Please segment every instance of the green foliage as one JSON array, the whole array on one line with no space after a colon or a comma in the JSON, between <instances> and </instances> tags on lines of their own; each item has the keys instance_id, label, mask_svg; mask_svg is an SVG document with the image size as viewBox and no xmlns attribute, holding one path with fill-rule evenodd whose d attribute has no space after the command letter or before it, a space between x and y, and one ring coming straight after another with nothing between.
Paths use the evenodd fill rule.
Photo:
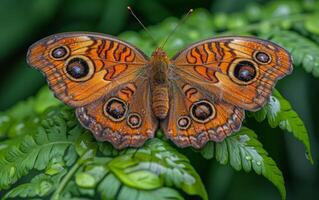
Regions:
<instances>
[{"instance_id":1,"label":"green foliage","mask_svg":"<svg viewBox=\"0 0 319 200\"><path fill-rule=\"evenodd\" d=\"M61 102L54 98L52 93L50 93L48 87L43 87L38 93L37 97L31 97L24 101L19 103L4 113L0 113L0 139L5 136L8 137L13 138L17 136L23 134L21 133L27 129L33 130L39 121L39 120L36 116L40 113L44 112L47 108L51 106L55 106L61 104Z\"/></svg>"},{"instance_id":2,"label":"green foliage","mask_svg":"<svg viewBox=\"0 0 319 200\"><path fill-rule=\"evenodd\" d=\"M169 143L157 138L148 141L142 148L117 151L109 144L95 141L90 133L82 128L75 118L73 110L64 106L52 96L48 89L44 88L38 94L0 114L0 196L4 199L29 199L34 198L67 199L171 199L182 199L186 196L198 196L204 199L208 199L206 190L199 176L182 150ZM189 44L205 38L221 35L253 35L274 41L282 45L290 51L294 59L294 67L301 67L314 76L319 76L319 38L318 25L319 3L314 1L296 2L298 1L280 2L276 1L265 6L257 5L252 5L242 12L230 14L220 13L212 14L204 9L197 9L169 40L164 48L170 56ZM230 166L236 170L253 171L269 180L280 191L282 199L286 199L286 194L283 176L276 164L263 148L254 131L244 126L240 131L227 138L221 143L210 142L199 152L207 159L215 158L219 163ZM276 89L268 104L258 112L248 114L255 118L258 122L266 120L271 128L278 127L290 133L304 144L310 161L312 161L308 132L302 120ZM155 49L155 45L144 31L139 33L135 32L126 32L120 35L121 38L134 44L149 54ZM166 39L167 34L173 30L179 19L173 18L167 18L162 23L148 28L155 38ZM107 24L108 14L105 14L100 26ZM264 130L259 132L264 135Z\"/></svg>"},{"instance_id":3,"label":"green foliage","mask_svg":"<svg viewBox=\"0 0 319 200\"><path fill-rule=\"evenodd\" d=\"M269 125L273 128L278 127L288 132L293 134L293 136L302 142L305 146L307 152L307 156L310 162L313 163L313 161L310 148L310 144L307 130L303 122L298 115L292 108L289 102L276 90L274 90L273 94L270 98L269 102L262 109L255 113L251 112L250 115L254 116L257 121L261 122L267 118Z\"/></svg>"},{"instance_id":4,"label":"green foliage","mask_svg":"<svg viewBox=\"0 0 319 200\"><path fill-rule=\"evenodd\" d=\"M209 142L201 151L203 156L208 159L215 157L218 162L222 164L230 164L234 169L238 170L242 170L242 168L245 172L249 172L252 170L259 175L262 175L270 181L277 187L281 194L283 200L286 198L286 193L283 176L280 170L277 166L273 159L269 157L267 152L263 149L262 144L258 141L257 136L254 131L243 126L240 131L228 137L221 143L217 143Z\"/></svg>"},{"instance_id":5,"label":"green foliage","mask_svg":"<svg viewBox=\"0 0 319 200\"><path fill-rule=\"evenodd\" d=\"M159 139L154 139L148 142L140 149L129 149L118 152L108 144L96 142L91 134L80 126L76 121L73 110L63 106L48 107L49 108L35 116L31 112L23 117L38 118L37 128L33 130L25 129L18 137L10 138L0 142L0 146L4 146L0 151L0 191L6 191L4 198L8 199L18 197L23 198L51 196L51 199L62 199L79 198L84 195L91 198L100 197L104 199L112 199L116 196L119 200L134 197L134 199L148 199L154 196L158 199L183 199L179 190L189 195L198 195L204 199L208 199L205 189L199 176L185 156L179 153L167 143ZM36 173L35 178L26 177L27 173ZM38 101L32 101L32 106L37 106ZM47 95L51 97L51 93L46 90ZM44 94L40 92L36 99ZM30 99L26 102L31 106ZM12 184L18 184L11 189Z\"/></svg>"}]
</instances>

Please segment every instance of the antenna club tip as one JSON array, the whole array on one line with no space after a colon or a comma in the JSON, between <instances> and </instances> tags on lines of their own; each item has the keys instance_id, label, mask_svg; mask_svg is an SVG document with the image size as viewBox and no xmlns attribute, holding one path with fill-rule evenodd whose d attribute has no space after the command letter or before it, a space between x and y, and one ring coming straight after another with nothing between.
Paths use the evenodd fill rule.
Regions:
<instances>
[{"instance_id":1,"label":"antenna club tip","mask_svg":"<svg viewBox=\"0 0 319 200\"><path fill-rule=\"evenodd\" d=\"M129 6L126 7L128 8L126 9L131 10L131 7Z\"/></svg>"},{"instance_id":2,"label":"antenna club tip","mask_svg":"<svg viewBox=\"0 0 319 200\"><path fill-rule=\"evenodd\" d=\"M195 9L190 9L189 11L191 14L194 10Z\"/></svg>"}]
</instances>

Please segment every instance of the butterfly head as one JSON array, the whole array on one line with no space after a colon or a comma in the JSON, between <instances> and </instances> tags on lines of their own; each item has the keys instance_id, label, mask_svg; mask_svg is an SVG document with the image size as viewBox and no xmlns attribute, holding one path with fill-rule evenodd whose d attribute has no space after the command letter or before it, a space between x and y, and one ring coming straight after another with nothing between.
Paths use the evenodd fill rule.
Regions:
<instances>
[{"instance_id":1,"label":"butterfly head","mask_svg":"<svg viewBox=\"0 0 319 200\"><path fill-rule=\"evenodd\" d=\"M156 48L156 49L152 54L152 60L156 61L160 61L164 62L163 61L168 63L169 61L168 57L166 53L163 49L159 47L160 48Z\"/></svg>"}]
</instances>

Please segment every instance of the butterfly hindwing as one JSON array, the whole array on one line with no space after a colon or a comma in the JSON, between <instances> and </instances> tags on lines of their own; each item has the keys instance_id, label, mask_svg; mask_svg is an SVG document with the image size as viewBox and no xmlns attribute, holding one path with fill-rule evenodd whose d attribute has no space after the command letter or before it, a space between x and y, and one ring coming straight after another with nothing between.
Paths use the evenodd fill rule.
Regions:
<instances>
[{"instance_id":1,"label":"butterfly hindwing","mask_svg":"<svg viewBox=\"0 0 319 200\"><path fill-rule=\"evenodd\" d=\"M188 83L181 77L176 77L176 80L171 85L170 89L171 93L170 110L167 119L161 123L161 127L169 138L177 145L181 147L186 147L191 146L195 148L201 148L204 144L210 140L217 141L221 141L233 132L239 129L244 118L244 113L243 109L228 103L220 99L214 98L214 95L206 93L198 88L192 86L192 83Z\"/></svg>"},{"instance_id":2,"label":"butterfly hindwing","mask_svg":"<svg viewBox=\"0 0 319 200\"><path fill-rule=\"evenodd\" d=\"M151 111L150 90L147 78L139 77L137 79L126 84L122 84L113 90L107 93L106 95L94 102L85 106L79 107L76 109L77 117L83 126L91 130L96 138L100 141L110 141L118 150L127 147L138 147L143 145L146 140L153 137L158 124L157 120Z\"/></svg>"}]
</instances>

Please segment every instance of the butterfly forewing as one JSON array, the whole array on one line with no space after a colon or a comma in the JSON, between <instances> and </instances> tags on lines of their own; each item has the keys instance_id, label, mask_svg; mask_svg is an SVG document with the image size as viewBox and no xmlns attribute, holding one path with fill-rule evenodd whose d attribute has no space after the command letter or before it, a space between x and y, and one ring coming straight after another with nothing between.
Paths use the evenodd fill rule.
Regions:
<instances>
[{"instance_id":1,"label":"butterfly forewing","mask_svg":"<svg viewBox=\"0 0 319 200\"><path fill-rule=\"evenodd\" d=\"M195 86L203 88L217 98L223 99L227 102L245 109L255 111L262 107L268 99L277 80L288 74L292 71L292 64L290 55L285 49L271 42L250 37L224 37L220 38L211 39L196 43L187 48L175 56L172 61L175 67L175 72Z\"/></svg>"},{"instance_id":2,"label":"butterfly forewing","mask_svg":"<svg viewBox=\"0 0 319 200\"><path fill-rule=\"evenodd\" d=\"M72 106L81 106L90 103L104 95L106 91L110 90L118 85L135 79L138 73L145 68L148 58L133 46L110 36L101 34L91 33L62 33L47 37L37 42L29 48L27 60L30 65L44 73L51 89L54 91L55 95L65 103Z\"/></svg>"}]
</instances>

